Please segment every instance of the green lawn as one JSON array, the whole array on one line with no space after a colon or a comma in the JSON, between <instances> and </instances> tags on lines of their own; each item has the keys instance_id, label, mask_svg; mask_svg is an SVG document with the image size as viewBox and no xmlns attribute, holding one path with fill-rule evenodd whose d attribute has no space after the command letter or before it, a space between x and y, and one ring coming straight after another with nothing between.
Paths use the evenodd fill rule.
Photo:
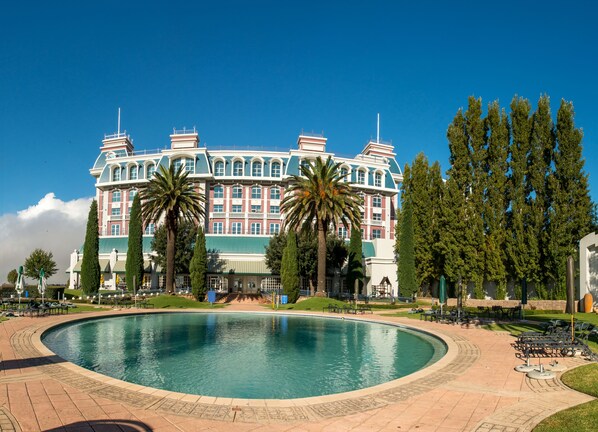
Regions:
<instances>
[{"instance_id":1,"label":"green lawn","mask_svg":"<svg viewBox=\"0 0 598 432\"><path fill-rule=\"evenodd\" d=\"M321 312L330 304L341 307L347 305L347 303L338 300L321 297L313 297L306 300L301 301L295 304L278 305L278 310L293 310L314 311ZM269 304L265 307L272 308L272 304Z\"/></svg>"},{"instance_id":2,"label":"green lawn","mask_svg":"<svg viewBox=\"0 0 598 432\"><path fill-rule=\"evenodd\" d=\"M598 399L560 412L544 420L532 430L535 432L567 432L571 431L580 432L596 432L598 423ZM565 384L574 389L598 398L598 364L593 363L576 368L563 374L561 379Z\"/></svg>"},{"instance_id":3,"label":"green lawn","mask_svg":"<svg viewBox=\"0 0 598 432\"><path fill-rule=\"evenodd\" d=\"M217 304L211 305L207 302L200 302L183 297L170 295L161 295L154 298L149 298L148 302L154 305L154 308L158 309L158 308L162 309L165 308L169 309L180 308L190 308L194 309L207 308L221 308L225 305Z\"/></svg>"},{"instance_id":4,"label":"green lawn","mask_svg":"<svg viewBox=\"0 0 598 432\"><path fill-rule=\"evenodd\" d=\"M525 315L525 319L528 320L541 321L545 322L554 319L558 319L570 321L571 314L559 313L535 313L532 315ZM583 313L579 312L575 314L575 319L581 321L587 322L598 326L598 314L594 313Z\"/></svg>"}]
</instances>

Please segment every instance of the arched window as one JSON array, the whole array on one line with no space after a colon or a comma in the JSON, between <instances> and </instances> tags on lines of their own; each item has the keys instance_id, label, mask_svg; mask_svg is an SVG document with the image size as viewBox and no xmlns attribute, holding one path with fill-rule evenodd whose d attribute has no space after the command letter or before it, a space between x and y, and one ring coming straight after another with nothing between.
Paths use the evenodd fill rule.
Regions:
<instances>
[{"instance_id":1,"label":"arched window","mask_svg":"<svg viewBox=\"0 0 598 432\"><path fill-rule=\"evenodd\" d=\"M146 169L146 178L149 179L152 177L155 172L156 168L155 164L151 163L153 164L149 164Z\"/></svg>"},{"instance_id":2,"label":"arched window","mask_svg":"<svg viewBox=\"0 0 598 432\"><path fill-rule=\"evenodd\" d=\"M129 180L137 180L138 178L138 168L135 164L135 166L131 166L129 169Z\"/></svg>"},{"instance_id":3,"label":"arched window","mask_svg":"<svg viewBox=\"0 0 598 432\"><path fill-rule=\"evenodd\" d=\"M121 170L120 166L118 166L114 168L112 172L112 181L120 181L121 179Z\"/></svg>"},{"instance_id":4,"label":"arched window","mask_svg":"<svg viewBox=\"0 0 598 432\"><path fill-rule=\"evenodd\" d=\"M278 162L272 162L271 167L271 176L274 177L281 177L281 164Z\"/></svg>"},{"instance_id":5,"label":"arched window","mask_svg":"<svg viewBox=\"0 0 598 432\"><path fill-rule=\"evenodd\" d=\"M349 171L346 167L345 168L344 166L340 168L340 176L342 180L342 181L346 182L351 180L350 179L348 175Z\"/></svg>"},{"instance_id":6,"label":"arched window","mask_svg":"<svg viewBox=\"0 0 598 432\"><path fill-rule=\"evenodd\" d=\"M365 171L362 169L361 169L357 171L357 183L360 184L364 185L365 183Z\"/></svg>"},{"instance_id":7,"label":"arched window","mask_svg":"<svg viewBox=\"0 0 598 432\"><path fill-rule=\"evenodd\" d=\"M236 199L243 198L243 187L241 186L233 186L232 191L232 198L238 198Z\"/></svg>"},{"instance_id":8,"label":"arched window","mask_svg":"<svg viewBox=\"0 0 598 432\"><path fill-rule=\"evenodd\" d=\"M251 198L254 199L261 199L262 195L262 188L259 186L253 186L252 189L252 194Z\"/></svg>"},{"instance_id":9,"label":"arched window","mask_svg":"<svg viewBox=\"0 0 598 432\"><path fill-rule=\"evenodd\" d=\"M225 172L224 166L224 162L222 161L217 161L214 168L215 176L224 176Z\"/></svg>"},{"instance_id":10,"label":"arched window","mask_svg":"<svg viewBox=\"0 0 598 432\"><path fill-rule=\"evenodd\" d=\"M261 177L262 175L262 162L260 161L254 161L252 164L252 176L257 177Z\"/></svg>"},{"instance_id":11,"label":"arched window","mask_svg":"<svg viewBox=\"0 0 598 432\"><path fill-rule=\"evenodd\" d=\"M374 182L374 186L377 187L382 187L382 175L380 172L376 172L375 175Z\"/></svg>"},{"instance_id":12,"label":"arched window","mask_svg":"<svg viewBox=\"0 0 598 432\"><path fill-rule=\"evenodd\" d=\"M224 196L224 191L223 186L217 185L219 186L214 186L213 191L214 189L214 198L223 198Z\"/></svg>"},{"instance_id":13,"label":"arched window","mask_svg":"<svg viewBox=\"0 0 598 432\"><path fill-rule=\"evenodd\" d=\"M279 200L280 198L280 188L275 186L270 189L270 199L275 200Z\"/></svg>"},{"instance_id":14,"label":"arched window","mask_svg":"<svg viewBox=\"0 0 598 432\"><path fill-rule=\"evenodd\" d=\"M233 167L233 176L242 176L243 174L243 162L238 160L234 162Z\"/></svg>"}]
</instances>

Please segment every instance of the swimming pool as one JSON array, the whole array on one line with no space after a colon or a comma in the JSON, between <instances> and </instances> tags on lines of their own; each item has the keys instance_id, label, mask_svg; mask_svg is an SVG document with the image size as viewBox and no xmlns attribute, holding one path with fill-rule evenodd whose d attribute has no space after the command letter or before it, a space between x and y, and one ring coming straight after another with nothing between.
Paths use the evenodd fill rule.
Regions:
<instances>
[{"instance_id":1,"label":"swimming pool","mask_svg":"<svg viewBox=\"0 0 598 432\"><path fill-rule=\"evenodd\" d=\"M402 377L434 363L447 352L444 343L430 335L392 325L346 319L274 314L222 313L157 313L82 320L52 328L42 336L43 344L63 358L87 369L129 382L172 391L210 396L256 399L288 399L339 393L373 386Z\"/></svg>"}]
</instances>

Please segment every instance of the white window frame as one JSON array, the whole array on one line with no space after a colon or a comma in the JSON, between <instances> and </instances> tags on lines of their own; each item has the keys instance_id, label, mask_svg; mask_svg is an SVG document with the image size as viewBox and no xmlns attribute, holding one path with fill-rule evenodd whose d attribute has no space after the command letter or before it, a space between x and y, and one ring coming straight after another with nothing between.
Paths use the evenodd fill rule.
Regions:
<instances>
[{"instance_id":1,"label":"white window frame","mask_svg":"<svg viewBox=\"0 0 598 432\"><path fill-rule=\"evenodd\" d=\"M114 236L119 236L120 234L120 224L112 224L111 227L111 235Z\"/></svg>"},{"instance_id":2,"label":"white window frame","mask_svg":"<svg viewBox=\"0 0 598 432\"><path fill-rule=\"evenodd\" d=\"M231 234L242 234L242 228L243 230L242 223L243 222L232 222L231 225Z\"/></svg>"},{"instance_id":3,"label":"white window frame","mask_svg":"<svg viewBox=\"0 0 598 432\"><path fill-rule=\"evenodd\" d=\"M215 162L214 167L214 175L219 177L225 175L225 163L222 161L219 160Z\"/></svg>"},{"instance_id":4,"label":"white window frame","mask_svg":"<svg viewBox=\"0 0 598 432\"><path fill-rule=\"evenodd\" d=\"M214 222L213 225L213 233L216 234L223 234L223 222Z\"/></svg>"},{"instance_id":5,"label":"white window frame","mask_svg":"<svg viewBox=\"0 0 598 432\"><path fill-rule=\"evenodd\" d=\"M249 232L253 235L261 235L261 223L257 222L253 222L250 226L251 231Z\"/></svg>"}]
</instances>

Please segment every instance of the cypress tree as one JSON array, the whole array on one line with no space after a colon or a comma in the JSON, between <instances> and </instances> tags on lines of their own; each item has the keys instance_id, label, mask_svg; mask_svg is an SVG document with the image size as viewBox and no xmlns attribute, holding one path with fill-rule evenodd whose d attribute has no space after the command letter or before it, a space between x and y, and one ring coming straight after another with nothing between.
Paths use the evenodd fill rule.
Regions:
<instances>
[{"instance_id":1,"label":"cypress tree","mask_svg":"<svg viewBox=\"0 0 598 432\"><path fill-rule=\"evenodd\" d=\"M512 142L510 148L508 189L509 211L507 215L509 231L507 238L507 245L508 266L511 277L516 281L527 278L529 273L529 250L526 235L526 226L525 222L526 202L525 180L527 175L527 163L530 146L531 129L530 106L529 101L522 98L514 97L511 103L511 116ZM516 290L515 294L516 298L520 298L520 293Z\"/></svg>"},{"instance_id":2,"label":"cypress tree","mask_svg":"<svg viewBox=\"0 0 598 432\"><path fill-rule=\"evenodd\" d=\"M545 263L547 215L550 202L547 192L547 180L550 173L555 145L555 134L550 109L550 101L547 96L543 96L539 99L537 109L532 117L532 125L530 141L530 149L528 159L528 174L526 178L526 189L527 203L525 219L528 253L528 265L527 276L529 281L533 282L540 298L546 297L545 282Z\"/></svg>"},{"instance_id":3,"label":"cypress tree","mask_svg":"<svg viewBox=\"0 0 598 432\"><path fill-rule=\"evenodd\" d=\"M138 195L135 195L131 209L128 233L128 244L126 266L126 284L129 291L135 290L142 284L144 272L143 251L143 232L141 210L141 203ZM134 287L134 280L136 285Z\"/></svg>"},{"instance_id":4,"label":"cypress tree","mask_svg":"<svg viewBox=\"0 0 598 432\"><path fill-rule=\"evenodd\" d=\"M554 283L554 290L553 297L564 299L566 291L565 282L567 255L577 256L578 240L589 233L592 219L592 204L589 196L588 185L588 179L583 169L584 163L582 156L582 131L575 127L573 104L563 100L557 113L556 136L557 147L554 156L554 172L549 176L548 187L551 203L547 233L547 273Z\"/></svg>"},{"instance_id":5,"label":"cypress tree","mask_svg":"<svg viewBox=\"0 0 598 432\"><path fill-rule=\"evenodd\" d=\"M357 294L361 291L363 284L363 260L362 244L361 231L359 227L351 228L351 233L349 245L347 273L346 279L348 292L351 293ZM356 280L359 281L358 289L357 293L354 293Z\"/></svg>"},{"instance_id":6,"label":"cypress tree","mask_svg":"<svg viewBox=\"0 0 598 432\"><path fill-rule=\"evenodd\" d=\"M438 282L444 270L444 258L439 247L441 240L441 233L443 229L442 222L443 205L445 185L442 178L440 165L437 160L430 168L429 179L430 191L429 189L430 206L428 214L430 221L430 236L431 240L429 246L432 251L432 278Z\"/></svg>"},{"instance_id":7,"label":"cypress tree","mask_svg":"<svg viewBox=\"0 0 598 432\"><path fill-rule=\"evenodd\" d=\"M466 206L468 229L465 233L465 258L468 280L474 282L474 297L480 299L484 299L484 265L485 261L484 248L484 195L486 188L486 179L487 175L486 164L486 137L485 122L482 118L482 99L471 96L468 101L468 108L465 114L466 122L466 130L471 168L471 176L470 193L466 202Z\"/></svg>"},{"instance_id":8,"label":"cypress tree","mask_svg":"<svg viewBox=\"0 0 598 432\"><path fill-rule=\"evenodd\" d=\"M287 237L286 245L284 249L281 268L281 280L284 292L288 297L289 303L295 303L299 297L300 289L298 258L297 239L294 230L289 230Z\"/></svg>"},{"instance_id":9,"label":"cypress tree","mask_svg":"<svg viewBox=\"0 0 598 432\"><path fill-rule=\"evenodd\" d=\"M410 200L404 200L402 207L402 213L400 233L398 264L399 291L402 296L411 297L418 290L415 271L414 231L413 233L413 215Z\"/></svg>"},{"instance_id":10,"label":"cypress tree","mask_svg":"<svg viewBox=\"0 0 598 432\"><path fill-rule=\"evenodd\" d=\"M98 222L98 215L97 202L93 200L90 207L88 217L85 241L83 251L83 256L81 268L81 288L85 294L94 294L98 292L100 284L100 280L99 249Z\"/></svg>"},{"instance_id":11,"label":"cypress tree","mask_svg":"<svg viewBox=\"0 0 598 432\"><path fill-rule=\"evenodd\" d=\"M485 250L485 279L496 283L496 298L502 300L506 297L507 275L506 265L507 259L505 249L507 232L506 221L507 202L506 197L508 165L507 161L510 139L508 119L504 110L500 110L498 102L496 101L489 105L487 120L488 135L486 172L487 176L486 199L484 213L486 235Z\"/></svg>"},{"instance_id":12,"label":"cypress tree","mask_svg":"<svg viewBox=\"0 0 598 432\"><path fill-rule=\"evenodd\" d=\"M189 265L192 290L194 297L199 301L204 301L207 290L207 283L206 279L207 275L207 255L205 234L201 226L198 226L193 255Z\"/></svg>"}]
</instances>

